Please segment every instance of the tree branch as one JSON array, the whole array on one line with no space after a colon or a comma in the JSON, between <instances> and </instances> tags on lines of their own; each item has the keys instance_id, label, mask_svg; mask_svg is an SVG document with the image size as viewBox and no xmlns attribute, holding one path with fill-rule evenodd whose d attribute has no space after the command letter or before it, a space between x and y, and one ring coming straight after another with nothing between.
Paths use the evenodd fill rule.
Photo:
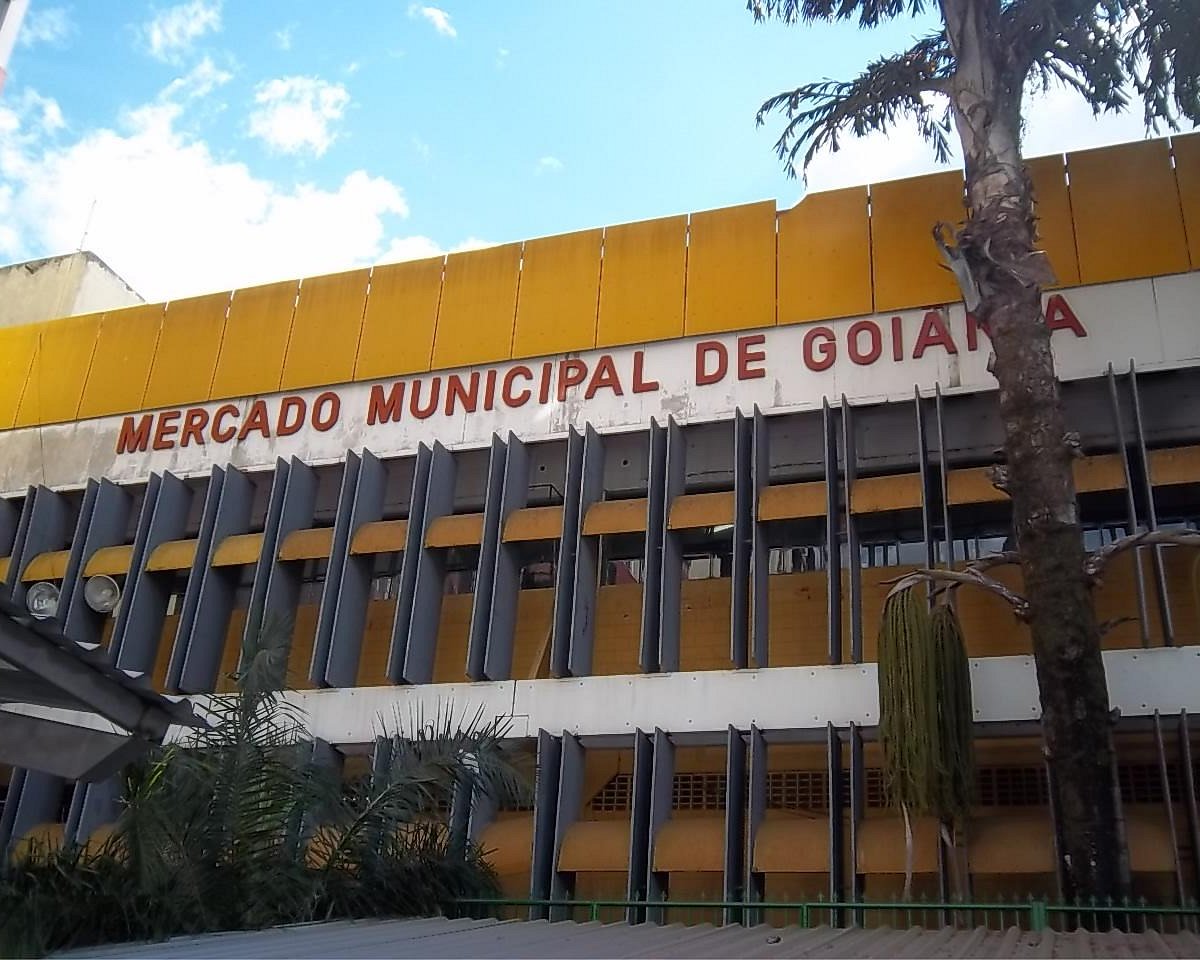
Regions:
<instances>
[{"instance_id":1,"label":"tree branch","mask_svg":"<svg viewBox=\"0 0 1200 960\"><path fill-rule=\"evenodd\" d=\"M899 577L883 581L884 584L894 584L888 596L922 582L949 584L946 589L954 589L965 584L981 587L998 596L1011 606L1016 617L1023 621L1027 619L1029 612L1029 604L1027 600L999 581L986 576L973 567L968 567L961 571L946 569L921 568Z\"/></svg>"},{"instance_id":2,"label":"tree branch","mask_svg":"<svg viewBox=\"0 0 1200 960\"><path fill-rule=\"evenodd\" d=\"M1140 547L1156 545L1200 547L1200 531L1160 531L1148 531L1123 537L1104 547L1091 553L1085 561L1084 569L1087 576L1093 580L1098 580L1103 569L1112 558L1123 552Z\"/></svg>"}]
</instances>

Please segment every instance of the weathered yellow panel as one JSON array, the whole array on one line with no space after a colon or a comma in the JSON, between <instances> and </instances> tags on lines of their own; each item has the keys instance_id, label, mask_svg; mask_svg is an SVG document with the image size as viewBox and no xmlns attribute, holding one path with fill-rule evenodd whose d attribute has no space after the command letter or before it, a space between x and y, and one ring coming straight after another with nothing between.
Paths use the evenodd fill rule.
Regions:
<instances>
[{"instance_id":1,"label":"weathered yellow panel","mask_svg":"<svg viewBox=\"0 0 1200 960\"><path fill-rule=\"evenodd\" d=\"M595 229L570 234L527 241L524 245L512 354L514 358L582 351L593 348L595 341L603 230Z\"/></svg>"},{"instance_id":2,"label":"weathered yellow panel","mask_svg":"<svg viewBox=\"0 0 1200 960\"><path fill-rule=\"evenodd\" d=\"M168 302L163 320L157 348L143 402L144 408L150 409L201 402L209 398L232 293L226 292Z\"/></svg>"},{"instance_id":3,"label":"weathered yellow panel","mask_svg":"<svg viewBox=\"0 0 1200 960\"><path fill-rule=\"evenodd\" d=\"M683 335L688 218L683 215L605 228L604 251L595 346L602 347L675 338Z\"/></svg>"},{"instance_id":4,"label":"weathered yellow panel","mask_svg":"<svg viewBox=\"0 0 1200 960\"><path fill-rule=\"evenodd\" d=\"M12 560L11 556L9 556L0 558L0 581L6 580L9 568Z\"/></svg>"},{"instance_id":5,"label":"weathered yellow panel","mask_svg":"<svg viewBox=\"0 0 1200 960\"><path fill-rule=\"evenodd\" d=\"M0 328L0 429L10 429L14 424L22 395L27 383L33 364L38 342L36 325L26 325L17 327Z\"/></svg>"},{"instance_id":6,"label":"weathered yellow panel","mask_svg":"<svg viewBox=\"0 0 1200 960\"><path fill-rule=\"evenodd\" d=\"M84 576L89 577L102 574L109 575L124 574L128 573L132 556L133 545L115 545L98 549L90 558L84 568Z\"/></svg>"},{"instance_id":7,"label":"weathered yellow panel","mask_svg":"<svg viewBox=\"0 0 1200 960\"><path fill-rule=\"evenodd\" d=\"M164 542L158 545L150 555L145 567L147 571L186 570L192 566L197 548L197 541L193 539L185 539Z\"/></svg>"},{"instance_id":8,"label":"weathered yellow panel","mask_svg":"<svg viewBox=\"0 0 1200 960\"><path fill-rule=\"evenodd\" d=\"M444 258L434 258L375 267L372 273L354 374L356 380L374 379L430 370L444 270Z\"/></svg>"},{"instance_id":9,"label":"weathered yellow panel","mask_svg":"<svg viewBox=\"0 0 1200 960\"><path fill-rule=\"evenodd\" d=\"M734 495L732 491L681 495L672 502L668 520L668 529L683 529L732 524L734 519Z\"/></svg>"},{"instance_id":10,"label":"weathered yellow panel","mask_svg":"<svg viewBox=\"0 0 1200 960\"><path fill-rule=\"evenodd\" d=\"M1073 461L1073 471L1077 493L1117 490L1124 489L1124 466L1120 454L1106 454L1081 458Z\"/></svg>"},{"instance_id":11,"label":"weathered yellow panel","mask_svg":"<svg viewBox=\"0 0 1200 960\"><path fill-rule=\"evenodd\" d=\"M662 872L687 872L722 871L724 862L725 834L724 818L720 815L670 819L661 825L655 839L653 869Z\"/></svg>"},{"instance_id":12,"label":"weathered yellow panel","mask_svg":"<svg viewBox=\"0 0 1200 960\"><path fill-rule=\"evenodd\" d=\"M823 873L829 870L828 821L820 818L783 817L772 811L767 814L757 833L753 856L753 870L764 873Z\"/></svg>"},{"instance_id":13,"label":"weathered yellow panel","mask_svg":"<svg viewBox=\"0 0 1200 960\"><path fill-rule=\"evenodd\" d=\"M595 871L627 871L629 862L629 848L630 822L626 820L598 820L594 821L576 821L567 828L559 855L558 869L564 871L590 872Z\"/></svg>"},{"instance_id":14,"label":"weathered yellow panel","mask_svg":"<svg viewBox=\"0 0 1200 960\"><path fill-rule=\"evenodd\" d=\"M260 395L278 390L293 317L299 284L298 279L237 290L233 294L209 399Z\"/></svg>"},{"instance_id":15,"label":"weathered yellow panel","mask_svg":"<svg viewBox=\"0 0 1200 960\"><path fill-rule=\"evenodd\" d=\"M517 509L506 520L503 530L502 539L506 542L521 542L558 539L561 535L563 519L563 509L560 505Z\"/></svg>"},{"instance_id":16,"label":"weathered yellow panel","mask_svg":"<svg viewBox=\"0 0 1200 960\"><path fill-rule=\"evenodd\" d=\"M870 234L867 186L808 194L800 203L778 215L778 323L786 324L872 313Z\"/></svg>"},{"instance_id":17,"label":"weathered yellow panel","mask_svg":"<svg viewBox=\"0 0 1200 960\"><path fill-rule=\"evenodd\" d=\"M447 515L433 519L426 532L425 545L429 547L440 548L481 544L483 532L483 514L469 514Z\"/></svg>"},{"instance_id":18,"label":"weathered yellow panel","mask_svg":"<svg viewBox=\"0 0 1200 960\"><path fill-rule=\"evenodd\" d=\"M433 351L433 369L501 361L510 358L521 256L521 243L514 243L448 256Z\"/></svg>"},{"instance_id":19,"label":"weathered yellow panel","mask_svg":"<svg viewBox=\"0 0 1200 960\"><path fill-rule=\"evenodd\" d=\"M479 838L480 848L487 853L487 860L498 875L519 874L527 875L530 869L533 839L533 815L522 815L506 817L501 816L483 828Z\"/></svg>"},{"instance_id":20,"label":"weathered yellow panel","mask_svg":"<svg viewBox=\"0 0 1200 960\"><path fill-rule=\"evenodd\" d=\"M60 580L64 578L70 555L70 550L63 550L43 553L36 556L29 562L22 574L21 578L23 582L28 582L44 580Z\"/></svg>"},{"instance_id":21,"label":"weathered yellow panel","mask_svg":"<svg viewBox=\"0 0 1200 960\"><path fill-rule=\"evenodd\" d=\"M1056 277L1057 286L1070 286L1079 284L1079 267L1070 197L1067 184L1065 160L1061 154L1031 159L1026 164L1033 185L1038 226L1039 247L1047 254Z\"/></svg>"},{"instance_id":22,"label":"weathered yellow panel","mask_svg":"<svg viewBox=\"0 0 1200 960\"><path fill-rule=\"evenodd\" d=\"M631 498L619 500L596 502L589 507L584 518L583 531L584 535L599 535L645 531L647 524L648 502L646 498Z\"/></svg>"},{"instance_id":23,"label":"weathered yellow panel","mask_svg":"<svg viewBox=\"0 0 1200 960\"><path fill-rule=\"evenodd\" d=\"M851 489L851 512L855 514L864 514L920 507L922 502L922 494L920 474L908 474L856 479Z\"/></svg>"},{"instance_id":24,"label":"weathered yellow panel","mask_svg":"<svg viewBox=\"0 0 1200 960\"><path fill-rule=\"evenodd\" d=\"M938 221L957 226L965 217L962 173L954 171L871 185L871 244L876 312L958 301L961 297L951 273L945 268L932 236L933 227Z\"/></svg>"},{"instance_id":25,"label":"weathered yellow panel","mask_svg":"<svg viewBox=\"0 0 1200 960\"><path fill-rule=\"evenodd\" d=\"M218 546L213 555L212 567L236 566L257 563L262 549L263 537L262 533L247 533L227 536Z\"/></svg>"},{"instance_id":26,"label":"weathered yellow panel","mask_svg":"<svg viewBox=\"0 0 1200 960\"><path fill-rule=\"evenodd\" d=\"M770 326L776 323L776 217L774 200L692 214L689 223L685 333L691 335Z\"/></svg>"},{"instance_id":27,"label":"weathered yellow panel","mask_svg":"<svg viewBox=\"0 0 1200 960\"><path fill-rule=\"evenodd\" d=\"M1200 447L1191 446L1185 447L1154 450L1149 453L1151 482L1155 486L1161 486L1200 483Z\"/></svg>"},{"instance_id":28,"label":"weathered yellow panel","mask_svg":"<svg viewBox=\"0 0 1200 960\"><path fill-rule=\"evenodd\" d=\"M820 517L825 515L827 507L825 485L821 480L770 486L763 490L759 497L758 520L764 521L799 518Z\"/></svg>"},{"instance_id":29,"label":"weathered yellow panel","mask_svg":"<svg viewBox=\"0 0 1200 960\"><path fill-rule=\"evenodd\" d=\"M281 389L294 389L340 383L352 380L367 295L369 269L302 279L284 366Z\"/></svg>"},{"instance_id":30,"label":"weathered yellow panel","mask_svg":"<svg viewBox=\"0 0 1200 960\"><path fill-rule=\"evenodd\" d=\"M1192 269L1200 269L1200 133L1172 136L1171 146L1175 161L1175 172L1189 249L1189 258Z\"/></svg>"},{"instance_id":31,"label":"weathered yellow panel","mask_svg":"<svg viewBox=\"0 0 1200 960\"><path fill-rule=\"evenodd\" d=\"M283 561L324 558L329 557L331 552L333 531L331 527L324 527L295 530L287 534L280 546L277 559Z\"/></svg>"},{"instance_id":32,"label":"weathered yellow panel","mask_svg":"<svg viewBox=\"0 0 1200 960\"><path fill-rule=\"evenodd\" d=\"M349 552L353 555L399 552L405 550L408 527L408 521L403 519L376 521L365 523L356 530L352 538Z\"/></svg>"},{"instance_id":33,"label":"weathered yellow panel","mask_svg":"<svg viewBox=\"0 0 1200 960\"><path fill-rule=\"evenodd\" d=\"M103 319L78 413L80 419L141 410L166 306L160 303L136 306L106 313Z\"/></svg>"},{"instance_id":34,"label":"weathered yellow panel","mask_svg":"<svg viewBox=\"0 0 1200 960\"><path fill-rule=\"evenodd\" d=\"M98 336L103 313L61 319L37 325L38 343L25 389L22 394L15 421L17 427L76 420L80 401Z\"/></svg>"},{"instance_id":35,"label":"weathered yellow panel","mask_svg":"<svg viewBox=\"0 0 1200 960\"><path fill-rule=\"evenodd\" d=\"M1129 143L1068 154L1071 198L1082 283L1098 283L1186 271L1189 265L1180 200L1166 139Z\"/></svg>"},{"instance_id":36,"label":"weathered yellow panel","mask_svg":"<svg viewBox=\"0 0 1200 960\"><path fill-rule=\"evenodd\" d=\"M1008 499L1005 493L993 486L990 467L954 468L947 473L947 500L952 505L957 505L973 503L1002 502Z\"/></svg>"}]
</instances>

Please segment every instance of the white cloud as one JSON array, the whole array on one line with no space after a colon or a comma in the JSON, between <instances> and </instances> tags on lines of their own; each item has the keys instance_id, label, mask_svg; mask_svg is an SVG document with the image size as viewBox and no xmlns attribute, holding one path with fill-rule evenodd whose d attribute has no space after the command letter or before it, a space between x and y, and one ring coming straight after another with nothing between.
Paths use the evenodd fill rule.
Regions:
<instances>
[{"instance_id":1,"label":"white cloud","mask_svg":"<svg viewBox=\"0 0 1200 960\"><path fill-rule=\"evenodd\" d=\"M457 36L457 31L451 22L449 13L439 8L432 6L424 6L414 3L409 6L408 15L413 18L421 17L432 25L437 33L453 39Z\"/></svg>"},{"instance_id":2,"label":"white cloud","mask_svg":"<svg viewBox=\"0 0 1200 960\"><path fill-rule=\"evenodd\" d=\"M337 137L331 125L340 120L350 99L348 91L340 84L330 83L316 77L288 76L264 82L255 89L255 103L260 105L250 113L249 134L261 139L274 150L291 154L310 151L317 156L322 156Z\"/></svg>"},{"instance_id":3,"label":"white cloud","mask_svg":"<svg viewBox=\"0 0 1200 960\"><path fill-rule=\"evenodd\" d=\"M502 69L506 66L510 51L506 48L501 47L497 51L497 55L495 63L497 69Z\"/></svg>"},{"instance_id":4,"label":"white cloud","mask_svg":"<svg viewBox=\"0 0 1200 960\"><path fill-rule=\"evenodd\" d=\"M446 249L429 237L420 235L406 237L394 238L381 256L377 259L376 263L388 263L422 259L453 253L465 252L495 246L495 242L481 239L472 236Z\"/></svg>"},{"instance_id":5,"label":"white cloud","mask_svg":"<svg viewBox=\"0 0 1200 960\"><path fill-rule=\"evenodd\" d=\"M293 39L293 25L290 24L274 32L274 39L277 47L282 51L290 51Z\"/></svg>"},{"instance_id":6,"label":"white cloud","mask_svg":"<svg viewBox=\"0 0 1200 960\"><path fill-rule=\"evenodd\" d=\"M164 299L343 269L376 261L384 251L418 248L429 240L392 240L409 208L402 189L393 182L358 169L327 189L311 184L284 185L258 176L245 164L217 159L206 143L181 128L182 104L161 98L125 114L115 129L99 128L60 146L45 133L46 101L40 99L23 104L0 104L0 252L8 259L22 259L74 250L92 210L87 244L147 298Z\"/></svg>"},{"instance_id":7,"label":"white cloud","mask_svg":"<svg viewBox=\"0 0 1200 960\"><path fill-rule=\"evenodd\" d=\"M415 135L411 139L412 145L419 157L423 160L429 160L431 156L431 149L429 144L419 137Z\"/></svg>"},{"instance_id":8,"label":"white cloud","mask_svg":"<svg viewBox=\"0 0 1200 960\"><path fill-rule=\"evenodd\" d=\"M232 78L232 73L217 67L210 57L206 56L189 72L171 82L160 94L160 100L170 100L180 97L191 99L205 97L218 87L228 83Z\"/></svg>"},{"instance_id":9,"label":"white cloud","mask_svg":"<svg viewBox=\"0 0 1200 960\"><path fill-rule=\"evenodd\" d=\"M535 174L540 175L548 173L557 173L563 170L564 166L563 162L555 156L547 155L538 159L535 166Z\"/></svg>"},{"instance_id":10,"label":"white cloud","mask_svg":"<svg viewBox=\"0 0 1200 960\"><path fill-rule=\"evenodd\" d=\"M189 51L194 42L208 33L221 30L221 0L191 0L157 12L142 28L142 34L151 55L165 62L177 63L183 54Z\"/></svg>"},{"instance_id":11,"label":"white cloud","mask_svg":"<svg viewBox=\"0 0 1200 960\"><path fill-rule=\"evenodd\" d=\"M24 19L19 36L20 46L29 47L42 43L53 45L60 45L75 32L75 26L65 8L57 7L40 7L34 6Z\"/></svg>"}]
</instances>

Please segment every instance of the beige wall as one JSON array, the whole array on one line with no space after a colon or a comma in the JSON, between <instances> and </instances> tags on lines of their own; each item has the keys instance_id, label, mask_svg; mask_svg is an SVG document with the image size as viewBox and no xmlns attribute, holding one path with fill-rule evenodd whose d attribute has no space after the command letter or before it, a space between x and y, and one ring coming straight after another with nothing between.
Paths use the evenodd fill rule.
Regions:
<instances>
[{"instance_id":1,"label":"beige wall","mask_svg":"<svg viewBox=\"0 0 1200 960\"><path fill-rule=\"evenodd\" d=\"M91 252L83 251L0 268L0 327L13 326L139 304L143 299L105 264Z\"/></svg>"}]
</instances>

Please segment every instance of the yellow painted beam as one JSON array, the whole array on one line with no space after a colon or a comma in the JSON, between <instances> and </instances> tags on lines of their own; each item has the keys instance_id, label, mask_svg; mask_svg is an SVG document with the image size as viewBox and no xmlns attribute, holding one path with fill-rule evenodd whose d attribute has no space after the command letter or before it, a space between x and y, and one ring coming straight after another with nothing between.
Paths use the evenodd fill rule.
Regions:
<instances>
[{"instance_id":1,"label":"yellow painted beam","mask_svg":"<svg viewBox=\"0 0 1200 960\"><path fill-rule=\"evenodd\" d=\"M184 539L165 542L157 546L151 554L146 565L146 571L174 571L190 569L194 561L198 542L194 539Z\"/></svg>"},{"instance_id":2,"label":"yellow painted beam","mask_svg":"<svg viewBox=\"0 0 1200 960\"><path fill-rule=\"evenodd\" d=\"M39 554L32 559L23 571L21 579L25 582L48 580L62 580L65 576L70 554L70 550L61 550Z\"/></svg>"},{"instance_id":3,"label":"yellow painted beam","mask_svg":"<svg viewBox=\"0 0 1200 960\"><path fill-rule=\"evenodd\" d=\"M0 582L6 580L11 563L11 555L6 557L0 557Z\"/></svg>"},{"instance_id":4,"label":"yellow painted beam","mask_svg":"<svg viewBox=\"0 0 1200 960\"><path fill-rule=\"evenodd\" d=\"M1037 216L1038 245L1047 255L1055 274L1057 287L1071 286L1079 284L1079 266L1071 202L1067 183L1065 159L1061 154L1031 159L1026 164L1033 185Z\"/></svg>"},{"instance_id":5,"label":"yellow painted beam","mask_svg":"<svg viewBox=\"0 0 1200 960\"><path fill-rule=\"evenodd\" d=\"M426 531L425 546L433 548L443 548L474 545L481 543L483 531L483 515L479 513L441 516L433 520Z\"/></svg>"},{"instance_id":6,"label":"yellow painted beam","mask_svg":"<svg viewBox=\"0 0 1200 960\"><path fill-rule=\"evenodd\" d=\"M38 325L24 325L16 327L0 327L0 431L14 427L20 402L30 376L38 343Z\"/></svg>"},{"instance_id":7,"label":"yellow painted beam","mask_svg":"<svg viewBox=\"0 0 1200 960\"><path fill-rule=\"evenodd\" d=\"M1200 447L1191 446L1187 447L1149 450L1151 484L1157 486L1162 486L1200 483Z\"/></svg>"},{"instance_id":8,"label":"yellow painted beam","mask_svg":"<svg viewBox=\"0 0 1200 960\"><path fill-rule=\"evenodd\" d=\"M824 481L810 481L769 486L762 491L759 497L758 517L760 521L823 517L826 513L826 495Z\"/></svg>"},{"instance_id":9,"label":"yellow painted beam","mask_svg":"<svg viewBox=\"0 0 1200 960\"><path fill-rule=\"evenodd\" d=\"M1004 502L1008 500L1007 495L993 485L990 476L991 467L955 468L947 473L947 499L949 504L956 505L975 503Z\"/></svg>"},{"instance_id":10,"label":"yellow painted beam","mask_svg":"<svg viewBox=\"0 0 1200 960\"><path fill-rule=\"evenodd\" d=\"M604 233L604 251L595 346L604 347L669 339L683 336L688 217L683 215L608 227Z\"/></svg>"},{"instance_id":11,"label":"yellow painted beam","mask_svg":"<svg viewBox=\"0 0 1200 960\"><path fill-rule=\"evenodd\" d=\"M237 566L257 563L261 553L263 540L263 533L247 533L227 536L218 546L213 555L212 566L216 567Z\"/></svg>"},{"instance_id":12,"label":"yellow painted beam","mask_svg":"<svg viewBox=\"0 0 1200 960\"><path fill-rule=\"evenodd\" d=\"M255 396L279 390L284 360L290 333L299 285L298 279L255 287L235 290L231 301L209 399Z\"/></svg>"},{"instance_id":13,"label":"yellow painted beam","mask_svg":"<svg viewBox=\"0 0 1200 960\"><path fill-rule=\"evenodd\" d=\"M137 411L141 409L154 358L166 305L159 303L141 305L107 312L103 318L78 413L80 419Z\"/></svg>"},{"instance_id":14,"label":"yellow painted beam","mask_svg":"<svg viewBox=\"0 0 1200 960\"><path fill-rule=\"evenodd\" d=\"M863 478L857 479L852 486L850 496L852 514L866 514L914 508L920 508L922 501L921 477L919 473Z\"/></svg>"},{"instance_id":15,"label":"yellow painted beam","mask_svg":"<svg viewBox=\"0 0 1200 960\"><path fill-rule=\"evenodd\" d=\"M1190 265L1193 270L1200 269L1200 133L1171 136L1171 148L1175 163L1175 173L1187 239Z\"/></svg>"},{"instance_id":16,"label":"yellow painted beam","mask_svg":"<svg viewBox=\"0 0 1200 960\"><path fill-rule=\"evenodd\" d=\"M157 347L143 402L145 408L150 409L195 403L209 398L231 298L229 291L168 302L163 319Z\"/></svg>"},{"instance_id":17,"label":"yellow painted beam","mask_svg":"<svg viewBox=\"0 0 1200 960\"><path fill-rule=\"evenodd\" d=\"M116 545L100 548L94 552L85 565L83 575L87 577L99 575L119 575L128 573L132 558L133 545Z\"/></svg>"},{"instance_id":18,"label":"yellow painted beam","mask_svg":"<svg viewBox=\"0 0 1200 960\"><path fill-rule=\"evenodd\" d=\"M1084 493L1117 490L1123 489L1125 484L1123 460L1119 454L1106 454L1080 458L1073 462L1073 472L1077 493Z\"/></svg>"},{"instance_id":19,"label":"yellow painted beam","mask_svg":"<svg viewBox=\"0 0 1200 960\"><path fill-rule=\"evenodd\" d=\"M333 531L331 527L321 527L295 530L286 535L279 549L277 559L283 561L326 558L331 554Z\"/></svg>"},{"instance_id":20,"label":"yellow painted beam","mask_svg":"<svg viewBox=\"0 0 1200 960\"><path fill-rule=\"evenodd\" d=\"M562 506L545 506L533 508L524 508L514 511L505 522L502 537L504 542L522 542L559 539L562 531L563 511Z\"/></svg>"},{"instance_id":21,"label":"yellow painted beam","mask_svg":"<svg viewBox=\"0 0 1200 960\"><path fill-rule=\"evenodd\" d=\"M778 214L778 323L787 324L869 314L873 306L870 253L869 197L867 186L809 194L794 207Z\"/></svg>"},{"instance_id":22,"label":"yellow painted beam","mask_svg":"<svg viewBox=\"0 0 1200 960\"><path fill-rule=\"evenodd\" d=\"M593 229L570 234L527 241L524 245L513 342L512 357L519 358L573 352L593 348L595 341L603 230Z\"/></svg>"},{"instance_id":23,"label":"yellow painted beam","mask_svg":"<svg viewBox=\"0 0 1200 960\"><path fill-rule=\"evenodd\" d=\"M770 326L776 323L776 217L774 200L692 214L689 220L685 314L685 335L693 335Z\"/></svg>"},{"instance_id":24,"label":"yellow painted beam","mask_svg":"<svg viewBox=\"0 0 1200 960\"><path fill-rule=\"evenodd\" d=\"M734 491L717 492L696 494L687 494L676 497L671 506L668 522L668 529L689 529L732 524L734 520Z\"/></svg>"},{"instance_id":25,"label":"yellow painted beam","mask_svg":"<svg viewBox=\"0 0 1200 960\"><path fill-rule=\"evenodd\" d=\"M408 521L404 519L371 521L362 525L355 532L351 540L350 553L356 555L403 552L405 548L408 529Z\"/></svg>"},{"instance_id":26,"label":"yellow painted beam","mask_svg":"<svg viewBox=\"0 0 1200 960\"><path fill-rule=\"evenodd\" d=\"M962 173L952 171L871 185L871 243L876 311L881 312L959 301L960 294L951 274L943 265L930 233L938 221L956 224L965 219Z\"/></svg>"},{"instance_id":27,"label":"yellow painted beam","mask_svg":"<svg viewBox=\"0 0 1200 960\"><path fill-rule=\"evenodd\" d=\"M586 512L582 531L584 535L606 535L646 531L648 503L647 498L631 498L619 500L603 501L592 504Z\"/></svg>"},{"instance_id":28,"label":"yellow painted beam","mask_svg":"<svg viewBox=\"0 0 1200 960\"><path fill-rule=\"evenodd\" d=\"M375 379L430 370L442 285L445 259L440 257L376 267L372 273L354 373L355 380Z\"/></svg>"},{"instance_id":29,"label":"yellow painted beam","mask_svg":"<svg viewBox=\"0 0 1200 960\"><path fill-rule=\"evenodd\" d=\"M281 389L288 390L342 383L352 380L368 291L369 269L360 269L347 272L304 279L301 283L283 370Z\"/></svg>"},{"instance_id":30,"label":"yellow painted beam","mask_svg":"<svg viewBox=\"0 0 1200 960\"><path fill-rule=\"evenodd\" d=\"M433 369L501 362L510 358L521 254L521 243L514 243L448 256L433 351Z\"/></svg>"},{"instance_id":31,"label":"yellow painted beam","mask_svg":"<svg viewBox=\"0 0 1200 960\"><path fill-rule=\"evenodd\" d=\"M52 321L37 325L38 345L15 418L16 427L71 421L77 418L84 384L87 378L103 315L98 313Z\"/></svg>"}]
</instances>

